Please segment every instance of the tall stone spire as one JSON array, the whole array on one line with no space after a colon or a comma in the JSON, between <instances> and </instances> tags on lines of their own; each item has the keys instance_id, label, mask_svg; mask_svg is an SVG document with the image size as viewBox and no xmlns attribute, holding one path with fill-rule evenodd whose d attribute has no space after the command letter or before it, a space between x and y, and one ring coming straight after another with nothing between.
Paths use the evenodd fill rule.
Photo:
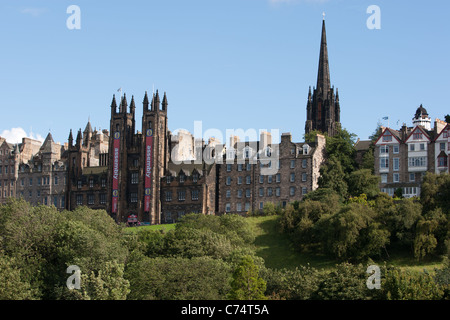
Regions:
<instances>
[{"instance_id":1,"label":"tall stone spire","mask_svg":"<svg viewBox=\"0 0 450 320\"><path fill-rule=\"evenodd\" d=\"M320 92L327 94L331 86L330 83L330 77L329 64L327 46L325 20L323 20L322 27L321 44L320 49L319 64L318 68L317 85L316 89Z\"/></svg>"}]
</instances>

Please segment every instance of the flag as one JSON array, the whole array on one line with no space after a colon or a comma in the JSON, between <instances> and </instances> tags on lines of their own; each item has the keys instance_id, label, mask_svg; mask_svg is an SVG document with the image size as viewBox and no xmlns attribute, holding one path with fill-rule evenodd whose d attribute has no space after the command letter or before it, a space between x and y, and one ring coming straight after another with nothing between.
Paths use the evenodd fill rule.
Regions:
<instances>
[{"instance_id":1,"label":"flag","mask_svg":"<svg viewBox=\"0 0 450 320\"><path fill-rule=\"evenodd\" d=\"M382 118L384 120L388 120L389 117L387 116Z\"/></svg>"},{"instance_id":2,"label":"flag","mask_svg":"<svg viewBox=\"0 0 450 320\"><path fill-rule=\"evenodd\" d=\"M122 90L121 86L117 91L117 92L121 92Z\"/></svg>"}]
</instances>

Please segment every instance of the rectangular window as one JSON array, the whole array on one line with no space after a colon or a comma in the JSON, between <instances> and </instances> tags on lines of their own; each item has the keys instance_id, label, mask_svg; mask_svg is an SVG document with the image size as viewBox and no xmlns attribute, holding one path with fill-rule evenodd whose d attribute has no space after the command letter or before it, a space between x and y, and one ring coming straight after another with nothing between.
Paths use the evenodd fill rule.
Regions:
<instances>
[{"instance_id":1,"label":"rectangular window","mask_svg":"<svg viewBox=\"0 0 450 320\"><path fill-rule=\"evenodd\" d=\"M251 190L250 189L246 189L246 197L249 198L250 198L251 194Z\"/></svg>"},{"instance_id":2,"label":"rectangular window","mask_svg":"<svg viewBox=\"0 0 450 320\"><path fill-rule=\"evenodd\" d=\"M231 190L227 189L229 190L226 190L226 198L230 198L231 196Z\"/></svg>"},{"instance_id":3,"label":"rectangular window","mask_svg":"<svg viewBox=\"0 0 450 320\"><path fill-rule=\"evenodd\" d=\"M181 201L185 201L186 194L185 190L181 190L183 191L178 191L178 200Z\"/></svg>"},{"instance_id":4,"label":"rectangular window","mask_svg":"<svg viewBox=\"0 0 450 320\"><path fill-rule=\"evenodd\" d=\"M308 188L304 187L302 189L302 195L306 195L307 193L307 189Z\"/></svg>"},{"instance_id":5,"label":"rectangular window","mask_svg":"<svg viewBox=\"0 0 450 320\"><path fill-rule=\"evenodd\" d=\"M281 176L278 172L278 174L276 174L276 181L278 184L281 180Z\"/></svg>"},{"instance_id":6,"label":"rectangular window","mask_svg":"<svg viewBox=\"0 0 450 320\"><path fill-rule=\"evenodd\" d=\"M307 166L307 159L303 159L302 162L302 168L306 168Z\"/></svg>"},{"instance_id":7,"label":"rectangular window","mask_svg":"<svg viewBox=\"0 0 450 320\"><path fill-rule=\"evenodd\" d=\"M264 196L264 188L259 188L259 196L262 197Z\"/></svg>"},{"instance_id":8,"label":"rectangular window","mask_svg":"<svg viewBox=\"0 0 450 320\"><path fill-rule=\"evenodd\" d=\"M57 185L58 185L58 176L55 176L54 179L54 184Z\"/></svg>"},{"instance_id":9,"label":"rectangular window","mask_svg":"<svg viewBox=\"0 0 450 320\"><path fill-rule=\"evenodd\" d=\"M290 187L290 196L294 196L295 194L295 187Z\"/></svg>"},{"instance_id":10,"label":"rectangular window","mask_svg":"<svg viewBox=\"0 0 450 320\"><path fill-rule=\"evenodd\" d=\"M268 177L268 183L272 183L273 177L274 176L270 175Z\"/></svg>"},{"instance_id":11,"label":"rectangular window","mask_svg":"<svg viewBox=\"0 0 450 320\"><path fill-rule=\"evenodd\" d=\"M29 186L32 186L33 184L33 180L31 177L29 180Z\"/></svg>"},{"instance_id":12,"label":"rectangular window","mask_svg":"<svg viewBox=\"0 0 450 320\"><path fill-rule=\"evenodd\" d=\"M194 183L198 182L198 174L196 173L194 174L193 174L192 178Z\"/></svg>"},{"instance_id":13,"label":"rectangular window","mask_svg":"<svg viewBox=\"0 0 450 320\"><path fill-rule=\"evenodd\" d=\"M246 176L246 184L251 184L251 176Z\"/></svg>"},{"instance_id":14,"label":"rectangular window","mask_svg":"<svg viewBox=\"0 0 450 320\"><path fill-rule=\"evenodd\" d=\"M383 146L380 146L380 155L388 155L389 153L389 146L385 145L381 145Z\"/></svg>"},{"instance_id":15,"label":"rectangular window","mask_svg":"<svg viewBox=\"0 0 450 320\"><path fill-rule=\"evenodd\" d=\"M226 185L230 185L231 183L231 177L226 177Z\"/></svg>"},{"instance_id":16,"label":"rectangular window","mask_svg":"<svg viewBox=\"0 0 450 320\"><path fill-rule=\"evenodd\" d=\"M236 210L237 212L241 212L242 210L242 204L240 203L236 203Z\"/></svg>"},{"instance_id":17,"label":"rectangular window","mask_svg":"<svg viewBox=\"0 0 450 320\"><path fill-rule=\"evenodd\" d=\"M259 209L262 210L264 206L264 204L265 203L261 202L259 204Z\"/></svg>"},{"instance_id":18,"label":"rectangular window","mask_svg":"<svg viewBox=\"0 0 450 320\"><path fill-rule=\"evenodd\" d=\"M382 174L381 177L381 182L383 183L387 183L387 174Z\"/></svg>"},{"instance_id":19,"label":"rectangular window","mask_svg":"<svg viewBox=\"0 0 450 320\"><path fill-rule=\"evenodd\" d=\"M61 208L64 208L65 206L65 197L63 194L61 197ZM106 202L106 194L105 196L105 204Z\"/></svg>"},{"instance_id":20,"label":"rectangular window","mask_svg":"<svg viewBox=\"0 0 450 320\"><path fill-rule=\"evenodd\" d=\"M246 169L247 171L251 171L251 164L249 163L246 164Z\"/></svg>"},{"instance_id":21,"label":"rectangular window","mask_svg":"<svg viewBox=\"0 0 450 320\"><path fill-rule=\"evenodd\" d=\"M25 182L24 184L24 179L22 177L21 182L21 186L24 186Z\"/></svg>"},{"instance_id":22,"label":"rectangular window","mask_svg":"<svg viewBox=\"0 0 450 320\"><path fill-rule=\"evenodd\" d=\"M302 180L303 182L307 181L307 173L303 172L305 173L302 173Z\"/></svg>"},{"instance_id":23,"label":"rectangular window","mask_svg":"<svg viewBox=\"0 0 450 320\"><path fill-rule=\"evenodd\" d=\"M138 174L137 172L133 172L132 174L131 172L131 184L138 184Z\"/></svg>"},{"instance_id":24,"label":"rectangular window","mask_svg":"<svg viewBox=\"0 0 450 320\"><path fill-rule=\"evenodd\" d=\"M185 178L184 174L180 174L179 178L179 182L182 183L184 183L185 179Z\"/></svg>"},{"instance_id":25,"label":"rectangular window","mask_svg":"<svg viewBox=\"0 0 450 320\"><path fill-rule=\"evenodd\" d=\"M227 164L226 168L227 172L231 172L232 166L231 164Z\"/></svg>"},{"instance_id":26,"label":"rectangular window","mask_svg":"<svg viewBox=\"0 0 450 320\"><path fill-rule=\"evenodd\" d=\"M93 194L89 194L88 197L88 203L89 205L93 205L94 203L94 196Z\"/></svg>"},{"instance_id":27,"label":"rectangular window","mask_svg":"<svg viewBox=\"0 0 450 320\"><path fill-rule=\"evenodd\" d=\"M231 204L230 203L226 203L225 207L225 211L228 212L232 211L231 210Z\"/></svg>"},{"instance_id":28,"label":"rectangular window","mask_svg":"<svg viewBox=\"0 0 450 320\"><path fill-rule=\"evenodd\" d=\"M411 182L415 182L415 173L410 173L409 176L409 181Z\"/></svg>"},{"instance_id":29,"label":"rectangular window","mask_svg":"<svg viewBox=\"0 0 450 320\"><path fill-rule=\"evenodd\" d=\"M264 176L262 175L259 176L259 181L260 183L264 183Z\"/></svg>"},{"instance_id":30,"label":"rectangular window","mask_svg":"<svg viewBox=\"0 0 450 320\"><path fill-rule=\"evenodd\" d=\"M238 189L237 192L237 196L238 198L242 198L243 193L242 189Z\"/></svg>"},{"instance_id":31,"label":"rectangular window","mask_svg":"<svg viewBox=\"0 0 450 320\"><path fill-rule=\"evenodd\" d=\"M83 195L77 195L76 198L76 204L79 205L83 205Z\"/></svg>"},{"instance_id":32,"label":"rectangular window","mask_svg":"<svg viewBox=\"0 0 450 320\"><path fill-rule=\"evenodd\" d=\"M77 184L78 189L81 189L82 187L82 182L80 179Z\"/></svg>"},{"instance_id":33,"label":"rectangular window","mask_svg":"<svg viewBox=\"0 0 450 320\"><path fill-rule=\"evenodd\" d=\"M267 196L272 196L272 188L268 187L270 188L267 188Z\"/></svg>"},{"instance_id":34,"label":"rectangular window","mask_svg":"<svg viewBox=\"0 0 450 320\"><path fill-rule=\"evenodd\" d=\"M56 208L58 205L58 198L59 197L55 196L54 196L53 200L54 198L54 203L53 203Z\"/></svg>"},{"instance_id":35,"label":"rectangular window","mask_svg":"<svg viewBox=\"0 0 450 320\"><path fill-rule=\"evenodd\" d=\"M237 183L238 185L242 184L243 178L244 177L240 176L239 175Z\"/></svg>"},{"instance_id":36,"label":"rectangular window","mask_svg":"<svg viewBox=\"0 0 450 320\"><path fill-rule=\"evenodd\" d=\"M445 141L444 143L440 143L440 149L441 151L445 151Z\"/></svg>"},{"instance_id":37,"label":"rectangular window","mask_svg":"<svg viewBox=\"0 0 450 320\"><path fill-rule=\"evenodd\" d=\"M93 188L94 186L94 180L93 179L89 179L89 188Z\"/></svg>"},{"instance_id":38,"label":"rectangular window","mask_svg":"<svg viewBox=\"0 0 450 320\"><path fill-rule=\"evenodd\" d=\"M194 202L195 201L199 199L199 191L197 190L192 190L191 194L191 198Z\"/></svg>"},{"instance_id":39,"label":"rectangular window","mask_svg":"<svg viewBox=\"0 0 450 320\"><path fill-rule=\"evenodd\" d=\"M102 194L104 193L100 194L100 204L104 205L105 203L106 205L106 194Z\"/></svg>"},{"instance_id":40,"label":"rectangular window","mask_svg":"<svg viewBox=\"0 0 450 320\"><path fill-rule=\"evenodd\" d=\"M40 186L42 182L42 178L40 177L37 178L38 183L36 183Z\"/></svg>"},{"instance_id":41,"label":"rectangular window","mask_svg":"<svg viewBox=\"0 0 450 320\"><path fill-rule=\"evenodd\" d=\"M426 167L427 165L427 157L409 157L408 159L408 163L409 167Z\"/></svg>"},{"instance_id":42,"label":"rectangular window","mask_svg":"<svg viewBox=\"0 0 450 320\"><path fill-rule=\"evenodd\" d=\"M394 154L398 154L399 152L399 145L393 145L393 152Z\"/></svg>"},{"instance_id":43,"label":"rectangular window","mask_svg":"<svg viewBox=\"0 0 450 320\"><path fill-rule=\"evenodd\" d=\"M391 135L387 133L384 135L383 136L382 141L384 142L388 142L392 141L392 135Z\"/></svg>"},{"instance_id":44,"label":"rectangular window","mask_svg":"<svg viewBox=\"0 0 450 320\"><path fill-rule=\"evenodd\" d=\"M423 151L425 150L425 145L426 144L422 143L420 145L420 150Z\"/></svg>"},{"instance_id":45,"label":"rectangular window","mask_svg":"<svg viewBox=\"0 0 450 320\"><path fill-rule=\"evenodd\" d=\"M415 133L413 134L413 138L414 140L418 140L422 139L422 133Z\"/></svg>"},{"instance_id":46,"label":"rectangular window","mask_svg":"<svg viewBox=\"0 0 450 320\"><path fill-rule=\"evenodd\" d=\"M399 175L400 177L399 173L394 173L393 176L393 182L396 183L400 182Z\"/></svg>"},{"instance_id":47,"label":"rectangular window","mask_svg":"<svg viewBox=\"0 0 450 320\"><path fill-rule=\"evenodd\" d=\"M394 158L393 161L393 170L395 171L399 171L399 160L401 159L397 158Z\"/></svg>"},{"instance_id":48,"label":"rectangular window","mask_svg":"<svg viewBox=\"0 0 450 320\"><path fill-rule=\"evenodd\" d=\"M243 167L243 165L242 164L238 164L238 171L242 171Z\"/></svg>"},{"instance_id":49,"label":"rectangular window","mask_svg":"<svg viewBox=\"0 0 450 320\"><path fill-rule=\"evenodd\" d=\"M250 209L250 204L251 203L247 202L245 204L245 210L247 213Z\"/></svg>"},{"instance_id":50,"label":"rectangular window","mask_svg":"<svg viewBox=\"0 0 450 320\"><path fill-rule=\"evenodd\" d=\"M132 192L131 194L130 192L130 202L133 203L137 203L138 201L138 196L136 192Z\"/></svg>"},{"instance_id":51,"label":"rectangular window","mask_svg":"<svg viewBox=\"0 0 450 320\"><path fill-rule=\"evenodd\" d=\"M380 170L387 169L389 169L389 158L380 158Z\"/></svg>"},{"instance_id":52,"label":"rectangular window","mask_svg":"<svg viewBox=\"0 0 450 320\"><path fill-rule=\"evenodd\" d=\"M290 182L295 182L295 173L291 173L290 176Z\"/></svg>"},{"instance_id":53,"label":"rectangular window","mask_svg":"<svg viewBox=\"0 0 450 320\"><path fill-rule=\"evenodd\" d=\"M101 187L104 188L106 187L106 180L107 179L103 178L101 180Z\"/></svg>"},{"instance_id":54,"label":"rectangular window","mask_svg":"<svg viewBox=\"0 0 450 320\"><path fill-rule=\"evenodd\" d=\"M170 184L172 179L170 178L172 178L170 175L166 177L166 184Z\"/></svg>"},{"instance_id":55,"label":"rectangular window","mask_svg":"<svg viewBox=\"0 0 450 320\"><path fill-rule=\"evenodd\" d=\"M411 151L415 151L415 144L410 144L409 147L410 147L409 150Z\"/></svg>"},{"instance_id":56,"label":"rectangular window","mask_svg":"<svg viewBox=\"0 0 450 320\"><path fill-rule=\"evenodd\" d=\"M165 194L165 198L166 202L168 202L172 201L172 191L167 191Z\"/></svg>"},{"instance_id":57,"label":"rectangular window","mask_svg":"<svg viewBox=\"0 0 450 320\"><path fill-rule=\"evenodd\" d=\"M277 187L276 190L276 196L279 197L281 192L281 191L280 187Z\"/></svg>"},{"instance_id":58,"label":"rectangular window","mask_svg":"<svg viewBox=\"0 0 450 320\"><path fill-rule=\"evenodd\" d=\"M291 160L290 163L290 168L295 168L295 160Z\"/></svg>"}]
</instances>

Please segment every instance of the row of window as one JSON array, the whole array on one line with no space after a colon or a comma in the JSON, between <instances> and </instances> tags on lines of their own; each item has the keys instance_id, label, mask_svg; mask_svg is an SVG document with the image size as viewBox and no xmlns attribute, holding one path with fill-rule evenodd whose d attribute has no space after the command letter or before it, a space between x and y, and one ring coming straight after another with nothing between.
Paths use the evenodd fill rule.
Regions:
<instances>
[{"instance_id":1,"label":"row of window","mask_svg":"<svg viewBox=\"0 0 450 320\"><path fill-rule=\"evenodd\" d=\"M394 173L393 176L392 182L395 183L399 183L400 181L400 174L398 173ZM409 173L408 176L408 181L411 182L416 182L416 173ZM386 174L381 174L381 183L388 183L388 175ZM421 175L422 179L425 174L425 172L421 172Z\"/></svg>"},{"instance_id":2,"label":"row of window","mask_svg":"<svg viewBox=\"0 0 450 320\"><path fill-rule=\"evenodd\" d=\"M243 176L238 176L237 179L237 184L239 185L243 184ZM281 181L281 175L276 173L275 178L275 182L280 183ZM251 175L250 177L249 175L245 177L245 181L247 185L251 184ZM228 175L226 178L226 185L231 185L232 178ZM307 180L307 174L305 171L302 175L301 181L306 182ZM262 183L261 184L265 182L265 176L260 174L259 179L259 183ZM267 183L272 183L273 181L273 175L268 175L267 178ZM295 173L291 173L290 176L290 182L295 182Z\"/></svg>"},{"instance_id":3,"label":"row of window","mask_svg":"<svg viewBox=\"0 0 450 320\"><path fill-rule=\"evenodd\" d=\"M418 187L405 187L401 188L402 192L402 196L407 198L410 197L419 196L420 194L420 188ZM381 188L381 192L383 192L389 194L389 196L393 197L396 189L397 188Z\"/></svg>"},{"instance_id":4,"label":"row of window","mask_svg":"<svg viewBox=\"0 0 450 320\"><path fill-rule=\"evenodd\" d=\"M178 190L177 193L177 197L178 201L185 201L187 192L186 190ZM191 200L195 201L199 200L199 190L193 189L195 190L191 190ZM172 191L166 191L165 194L165 201L168 202L172 201L173 199Z\"/></svg>"},{"instance_id":5,"label":"row of window","mask_svg":"<svg viewBox=\"0 0 450 320\"><path fill-rule=\"evenodd\" d=\"M90 205L95 205L96 203L95 195L93 194L88 194L87 197L87 204ZM76 205L81 205L85 204L84 201L84 196L83 194L80 194L76 195ZM106 194L103 193L99 195L99 204L103 204L102 205L106 204ZM137 201L137 193L136 195L136 203Z\"/></svg>"},{"instance_id":6,"label":"row of window","mask_svg":"<svg viewBox=\"0 0 450 320\"><path fill-rule=\"evenodd\" d=\"M249 163L245 163L247 164L237 164L237 171L243 171L244 169L244 165L245 165L245 170L247 171L251 171L251 166L253 165ZM268 161L268 163L266 164L260 163L260 167L268 166L270 169L272 165L272 161ZM295 168L296 164L296 160L290 160L290 168ZM306 168L307 166L307 159L302 159L302 168ZM227 172L231 172L233 164L227 164L226 167ZM280 160L278 160L277 165L277 169L281 169L281 164Z\"/></svg>"},{"instance_id":7,"label":"row of window","mask_svg":"<svg viewBox=\"0 0 450 320\"><path fill-rule=\"evenodd\" d=\"M37 177L36 180L36 185L40 186L41 185L50 185L50 177L48 176L44 177ZM58 176L54 176L52 180L54 185L58 185L60 181L60 179ZM26 179L25 178L21 178L20 180L20 184L21 186L25 186L26 182L25 183ZM33 178L29 178L28 181L28 185L31 186L33 185ZM66 183L66 177L64 177L64 186Z\"/></svg>"},{"instance_id":8,"label":"row of window","mask_svg":"<svg viewBox=\"0 0 450 320\"><path fill-rule=\"evenodd\" d=\"M269 196L269 197L274 195L278 197L281 195L281 188L279 187L274 188L270 187L266 188L260 188L258 189L258 193L259 197ZM238 188L237 193L237 198L242 198L244 193L244 190ZM296 191L296 187L291 187L290 186L289 191L290 196L294 196ZM251 189L245 189L245 195L246 199L251 197ZM227 190L226 191L226 198L231 198L231 190L229 189ZM302 191L302 195L305 195L307 192L307 188L303 186Z\"/></svg>"},{"instance_id":9,"label":"row of window","mask_svg":"<svg viewBox=\"0 0 450 320\"><path fill-rule=\"evenodd\" d=\"M427 144L423 143L418 144L410 143L408 149L409 147L409 151L426 151L426 145ZM387 145L383 145L381 146L380 147L380 156L387 156L389 153L389 146ZM392 145L392 150L393 154L398 154L399 152L399 145ZM439 142L439 150L441 151L445 151L445 147L446 143L445 142L441 142L440 144ZM448 150L450 150L450 143L448 146Z\"/></svg>"},{"instance_id":10,"label":"row of window","mask_svg":"<svg viewBox=\"0 0 450 320\"><path fill-rule=\"evenodd\" d=\"M106 188L106 182L107 182L106 178L102 178L101 181L101 186L102 188ZM94 181L93 179L89 179L88 185L89 183L89 188L93 188L94 186ZM83 188L82 187L82 181L80 180L78 180L77 187L79 189Z\"/></svg>"},{"instance_id":11,"label":"row of window","mask_svg":"<svg viewBox=\"0 0 450 320\"><path fill-rule=\"evenodd\" d=\"M178 177L178 181L181 183L184 183L186 180L186 175L182 174L181 173ZM192 176L192 180L194 183L198 182L199 176L197 173L194 173ZM173 181L174 181L175 177L171 176L167 176L166 179L166 183L169 184Z\"/></svg>"},{"instance_id":12,"label":"row of window","mask_svg":"<svg viewBox=\"0 0 450 320\"><path fill-rule=\"evenodd\" d=\"M408 166L409 168L414 167L427 167L427 157L409 157L408 160ZM389 158L380 158L380 170L389 170ZM400 159L398 158L393 158L393 171L399 171L400 169ZM448 158L445 157L440 157L439 159L438 157L438 162L443 164L447 162L444 160ZM442 160L440 159L443 158Z\"/></svg>"}]
</instances>

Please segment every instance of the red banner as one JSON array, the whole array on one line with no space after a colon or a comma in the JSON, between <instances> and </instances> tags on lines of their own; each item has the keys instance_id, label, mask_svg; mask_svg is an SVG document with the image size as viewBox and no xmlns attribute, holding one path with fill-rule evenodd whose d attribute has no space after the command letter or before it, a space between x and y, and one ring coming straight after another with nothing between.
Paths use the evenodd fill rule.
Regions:
<instances>
[{"instance_id":1,"label":"red banner","mask_svg":"<svg viewBox=\"0 0 450 320\"><path fill-rule=\"evenodd\" d=\"M113 174L112 179L113 177L112 184L112 213L117 213L118 205L119 186L119 182L118 178L119 172L120 149L120 135L119 131L114 133L113 152Z\"/></svg>"},{"instance_id":2,"label":"red banner","mask_svg":"<svg viewBox=\"0 0 450 320\"><path fill-rule=\"evenodd\" d=\"M147 129L146 133L145 152L145 175L144 190L145 194L144 201L144 212L150 212L150 204L151 186L152 178L151 180L152 170L152 160L153 138L153 134L152 129Z\"/></svg>"}]
</instances>

